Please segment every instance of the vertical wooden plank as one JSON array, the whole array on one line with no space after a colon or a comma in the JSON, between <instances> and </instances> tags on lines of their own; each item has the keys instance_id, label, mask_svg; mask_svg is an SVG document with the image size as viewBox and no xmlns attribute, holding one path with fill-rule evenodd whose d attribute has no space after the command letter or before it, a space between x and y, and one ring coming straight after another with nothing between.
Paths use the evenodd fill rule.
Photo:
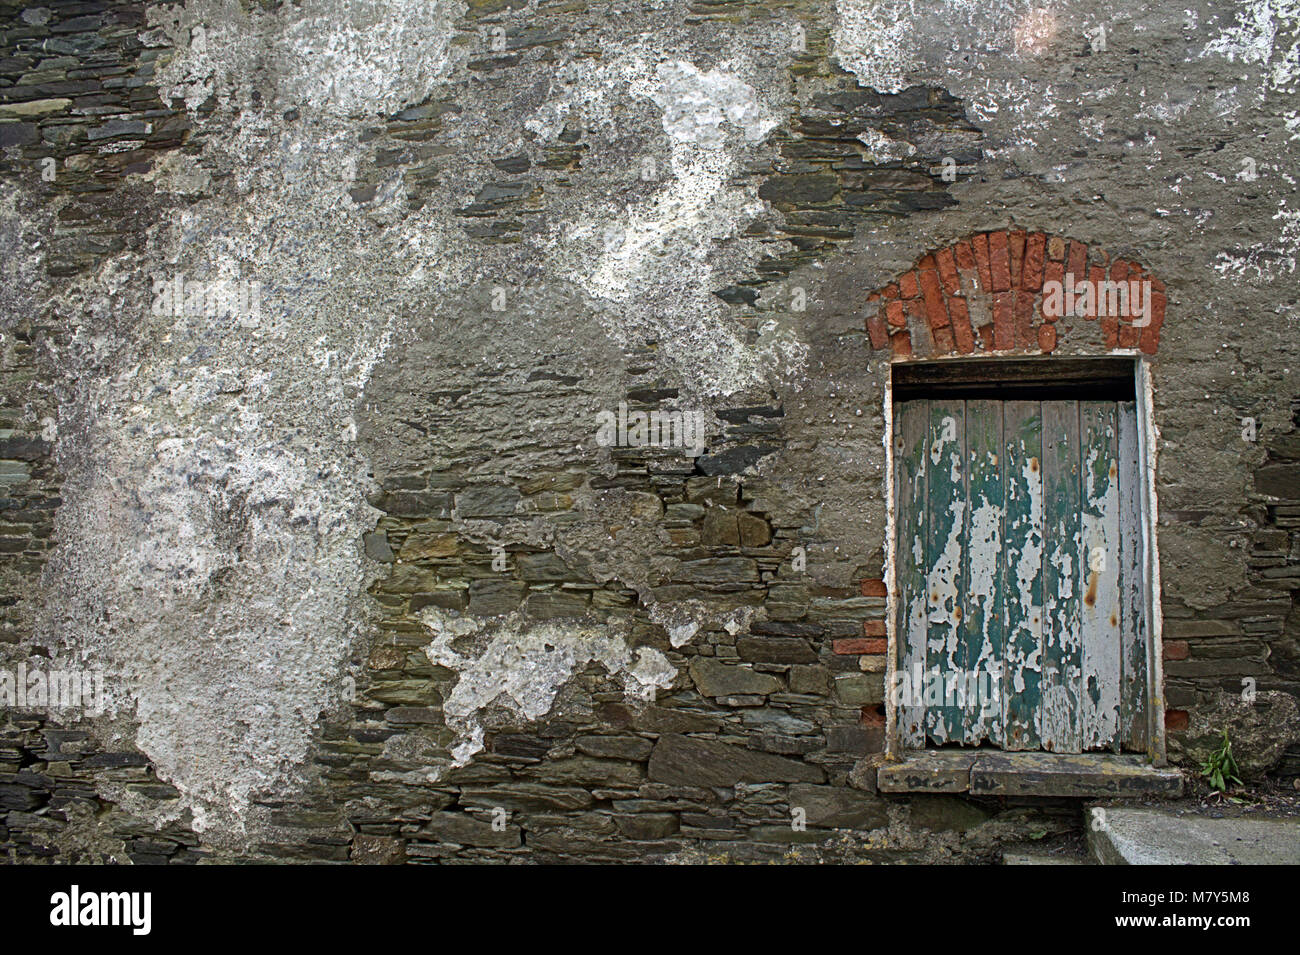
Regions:
<instances>
[{"instance_id":1,"label":"vertical wooden plank","mask_svg":"<svg viewBox=\"0 0 1300 955\"><path fill-rule=\"evenodd\" d=\"M1121 402L1118 408L1119 508L1120 557L1119 584L1121 595L1121 641L1120 732L1122 748L1145 752L1148 744L1147 681L1147 665L1148 641L1144 608L1141 494L1136 407L1134 402Z\"/></svg>"},{"instance_id":2,"label":"vertical wooden plank","mask_svg":"<svg viewBox=\"0 0 1300 955\"><path fill-rule=\"evenodd\" d=\"M1063 753L1081 752L1080 704L1082 652L1079 611L1082 579L1080 501L1080 425L1078 401L1043 401L1042 406L1044 501L1044 621L1043 642L1041 744L1044 750Z\"/></svg>"},{"instance_id":3,"label":"vertical wooden plank","mask_svg":"<svg viewBox=\"0 0 1300 955\"><path fill-rule=\"evenodd\" d=\"M1083 750L1111 747L1117 738L1119 719L1120 665L1121 656L1119 567L1120 563L1117 431L1117 403L1089 401L1080 403L1080 421L1083 456L1082 532L1087 563L1081 613L1083 650L1082 741Z\"/></svg>"},{"instance_id":4,"label":"vertical wooden plank","mask_svg":"<svg viewBox=\"0 0 1300 955\"><path fill-rule=\"evenodd\" d=\"M1004 490L1002 472L1002 402L973 400L966 402L966 429L968 486L963 573L967 595L966 607L961 625L962 659L980 698L967 704L964 725L964 743L974 746L984 739L1002 745L1002 677L1004 672L1003 607L1002 593Z\"/></svg>"},{"instance_id":5,"label":"vertical wooden plank","mask_svg":"<svg viewBox=\"0 0 1300 955\"><path fill-rule=\"evenodd\" d=\"M928 401L908 401L898 404L895 422L896 557L898 588L896 631L900 698L895 700L901 745L906 749L923 749L925 741L925 709L922 696L926 655L925 644L927 635L926 584L927 553L925 528L927 495L925 466L929 412Z\"/></svg>"},{"instance_id":6,"label":"vertical wooden plank","mask_svg":"<svg viewBox=\"0 0 1300 955\"><path fill-rule=\"evenodd\" d=\"M1007 660L1004 681L1004 747L1009 750L1036 750L1041 736L1041 683L1043 508L1041 414L1039 402L1008 401L1004 405L1004 474L1006 509L1003 584L1006 613L1005 635Z\"/></svg>"},{"instance_id":7,"label":"vertical wooden plank","mask_svg":"<svg viewBox=\"0 0 1300 955\"><path fill-rule=\"evenodd\" d=\"M964 401L959 400L931 400L929 415L929 442L927 466L928 520L928 564L927 587L928 635L926 661L928 681L933 674L935 686L941 679L944 699L937 707L927 700L926 727L929 738L939 744L963 739L964 718L959 695L963 688L959 630L963 609L961 575L966 506Z\"/></svg>"}]
</instances>

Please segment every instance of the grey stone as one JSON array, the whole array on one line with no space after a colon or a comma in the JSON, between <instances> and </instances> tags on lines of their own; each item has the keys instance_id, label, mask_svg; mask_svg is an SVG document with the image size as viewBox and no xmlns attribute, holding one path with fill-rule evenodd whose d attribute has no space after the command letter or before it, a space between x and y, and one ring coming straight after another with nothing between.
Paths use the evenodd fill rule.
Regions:
<instances>
[{"instance_id":1,"label":"grey stone","mask_svg":"<svg viewBox=\"0 0 1300 955\"><path fill-rule=\"evenodd\" d=\"M771 675L757 672L747 667L722 663L714 658L694 657L689 665L690 676L702 695L710 697L725 697L737 695L755 695L760 696L784 690L782 681Z\"/></svg>"},{"instance_id":2,"label":"grey stone","mask_svg":"<svg viewBox=\"0 0 1300 955\"><path fill-rule=\"evenodd\" d=\"M395 557L384 532L372 532L363 535L363 540L365 552L371 559L381 562L390 563L394 561Z\"/></svg>"},{"instance_id":3,"label":"grey stone","mask_svg":"<svg viewBox=\"0 0 1300 955\"><path fill-rule=\"evenodd\" d=\"M522 579L532 582L557 582L573 579L573 572L563 560L551 551L534 554L520 554L516 559L519 575Z\"/></svg>"},{"instance_id":4,"label":"grey stone","mask_svg":"<svg viewBox=\"0 0 1300 955\"><path fill-rule=\"evenodd\" d=\"M519 827L507 824L504 830L498 831L489 819L480 819L463 812L441 812L435 814L420 830L420 835L440 841L470 846L513 848L521 845L521 831Z\"/></svg>"},{"instance_id":5,"label":"grey stone","mask_svg":"<svg viewBox=\"0 0 1300 955\"><path fill-rule=\"evenodd\" d=\"M748 558L733 557L729 558L708 558L684 562L678 565L673 575L674 580L704 584L755 583L759 580L757 565L754 560Z\"/></svg>"},{"instance_id":6,"label":"grey stone","mask_svg":"<svg viewBox=\"0 0 1300 955\"><path fill-rule=\"evenodd\" d=\"M469 488L455 496L455 507L459 518L486 518L510 516L514 514L520 497L519 491L511 486L482 485Z\"/></svg>"},{"instance_id":7,"label":"grey stone","mask_svg":"<svg viewBox=\"0 0 1300 955\"><path fill-rule=\"evenodd\" d=\"M649 777L652 781L699 787L728 787L740 782L822 782L823 772L815 766L778 756L749 750L725 743L670 734L660 738L652 752L649 764Z\"/></svg>"},{"instance_id":8,"label":"grey stone","mask_svg":"<svg viewBox=\"0 0 1300 955\"><path fill-rule=\"evenodd\" d=\"M805 664L818 662L818 655L805 639L790 638L745 636L737 639L736 648L741 658L750 662L793 663Z\"/></svg>"},{"instance_id":9,"label":"grey stone","mask_svg":"<svg viewBox=\"0 0 1300 955\"><path fill-rule=\"evenodd\" d=\"M889 825L888 805L883 799L857 790L839 786L807 785L798 784L790 786L789 801L790 809L801 808L805 811L807 825L828 828L873 829Z\"/></svg>"},{"instance_id":10,"label":"grey stone","mask_svg":"<svg viewBox=\"0 0 1300 955\"><path fill-rule=\"evenodd\" d=\"M582 736L573 741L580 752L593 757L645 761L648 757L654 744L649 740L636 736Z\"/></svg>"},{"instance_id":11,"label":"grey stone","mask_svg":"<svg viewBox=\"0 0 1300 955\"><path fill-rule=\"evenodd\" d=\"M650 841L665 838L676 833L679 827L677 815L665 813L646 813L640 814L615 816L614 820L619 830L625 837L634 841Z\"/></svg>"}]
</instances>

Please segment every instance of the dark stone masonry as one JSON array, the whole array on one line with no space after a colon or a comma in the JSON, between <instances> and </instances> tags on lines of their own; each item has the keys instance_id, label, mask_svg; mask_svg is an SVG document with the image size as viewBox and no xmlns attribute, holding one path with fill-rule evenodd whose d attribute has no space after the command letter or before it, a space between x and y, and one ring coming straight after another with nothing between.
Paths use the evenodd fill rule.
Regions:
<instances>
[{"instance_id":1,"label":"dark stone masonry","mask_svg":"<svg viewBox=\"0 0 1300 955\"><path fill-rule=\"evenodd\" d=\"M1119 357L1142 367L1155 541L1152 733L1191 780L1226 728L1252 784L1300 789L1300 343L1298 328L1294 11L1256 0L1047 12L1016 2L913 6L864 0L600 2L545 0L193 0L175 4L0 1L0 859L12 862L996 862L1006 852L1081 839L1085 797L1056 790L898 791L876 779L895 727L886 684L899 653L891 548L891 374L921 362L1037 359L1048 381L1071 360ZM1045 284L1066 278L1151 284L1150 318L1045 311ZM22 673L85 673L81 705L59 708L13 693ZM258 292L192 308L158 308L157 289L254 282ZM600 416L621 410L618 442L597 441Z\"/></svg>"}]
</instances>

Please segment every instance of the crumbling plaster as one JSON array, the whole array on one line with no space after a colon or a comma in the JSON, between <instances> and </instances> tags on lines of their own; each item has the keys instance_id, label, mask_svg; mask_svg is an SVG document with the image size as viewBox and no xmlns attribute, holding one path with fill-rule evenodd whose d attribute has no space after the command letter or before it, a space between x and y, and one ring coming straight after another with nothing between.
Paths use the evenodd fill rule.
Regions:
<instances>
[{"instance_id":1,"label":"crumbling plaster","mask_svg":"<svg viewBox=\"0 0 1300 955\"><path fill-rule=\"evenodd\" d=\"M368 641L369 583L386 571L363 555L361 540L380 513L366 501L377 484L476 448L484 478L570 464L608 470L608 456L591 441L593 415L626 392L633 352L687 400L714 409L722 399L784 404L791 437L784 456L763 459L753 509L806 521L812 579L844 587L884 541L882 367L861 341L861 291L884 283L926 247L1010 220L1136 254L1169 283L1171 317L1155 372L1164 509L1205 508L1202 527L1163 534L1166 592L1202 607L1245 585L1228 542L1258 449L1240 442L1238 418L1255 414L1263 431L1283 422L1274 394L1296 394L1294 122L1295 4L1087 5L1029 25L1051 34L1016 48L1031 5L874 3L854 0L798 8L801 18L832 33L834 57L864 83L891 92L919 82L950 90L983 133L985 162L952 188L955 209L879 225L836 254L762 290L757 328L743 328L712 291L746 277L770 247L746 231L779 215L739 171L774 158L773 138L822 80L797 88L788 75L790 12L757 22L686 22L683 2L579 13L507 78L469 70L495 23L517 31L550 14L539 4L504 6L486 21L465 22L462 4L413 0L319 0L267 10L216 0L153 8L150 27L176 48L157 76L162 95L184 99L202 149L176 153L147 176L165 210L142 252L109 256L96 274L58 290L53 307L74 332L60 355L58 457L66 476L42 638L100 661L111 674L113 718L181 792L198 828L239 831L255 794L294 791L320 715L341 700L348 668ZM653 543L657 517L615 493L583 492L573 526L521 519L465 534L544 544L649 596L654 552L599 532L619 522ZM430 659L462 672L464 701L447 702L472 743L474 710L506 685L482 679L492 655L553 637L567 654L517 701L523 717L538 716L568 673L592 660L635 674L627 648L577 625L532 630L468 619L472 632L497 634L477 658L435 641ZM555 141L571 123L590 148L515 244L471 241L455 214L486 182L505 178L490 162ZM363 134L385 115L443 97L456 103L437 146L449 157L428 197L412 210L405 179L394 172L364 206L349 194L376 151ZM264 287L259 323L153 316L149 290L157 273L258 279ZM430 413L440 392L480 388L487 375L498 398ZM529 387L535 371L581 375L581 391L558 397ZM1109 52L1085 55L1087 29L1105 23ZM672 678L658 660L634 691ZM807 313L786 309L793 287L808 290ZM650 182L634 174L644 157L656 161ZM1239 178L1248 157L1259 178Z\"/></svg>"}]
</instances>

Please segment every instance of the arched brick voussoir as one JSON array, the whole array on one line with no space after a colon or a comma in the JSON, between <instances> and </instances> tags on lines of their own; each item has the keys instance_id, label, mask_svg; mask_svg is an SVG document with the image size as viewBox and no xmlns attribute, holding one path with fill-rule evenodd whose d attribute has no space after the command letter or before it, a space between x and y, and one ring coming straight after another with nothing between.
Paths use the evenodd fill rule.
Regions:
<instances>
[{"instance_id":1,"label":"arched brick voussoir","mask_svg":"<svg viewBox=\"0 0 1300 955\"><path fill-rule=\"evenodd\" d=\"M1113 259L1102 250L1064 236L1013 229L979 233L921 256L913 267L868 296L866 328L873 349L890 351L892 360L929 356L1010 353L1051 353L1066 335L1101 350L1134 349L1155 355L1165 314L1165 285L1132 260Z\"/></svg>"}]
</instances>

